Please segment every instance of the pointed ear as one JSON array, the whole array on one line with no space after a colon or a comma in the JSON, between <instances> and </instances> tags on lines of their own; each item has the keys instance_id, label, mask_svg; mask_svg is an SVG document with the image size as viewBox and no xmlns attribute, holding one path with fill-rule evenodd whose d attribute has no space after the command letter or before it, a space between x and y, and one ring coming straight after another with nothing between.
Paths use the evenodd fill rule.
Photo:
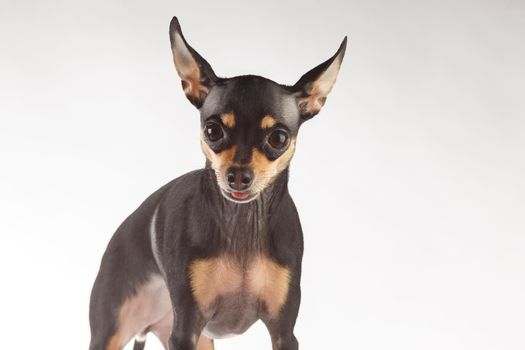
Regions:
<instances>
[{"instance_id":1,"label":"pointed ear","mask_svg":"<svg viewBox=\"0 0 525 350\"><path fill-rule=\"evenodd\" d=\"M170 39L174 62L178 74L182 80L182 87L187 97L197 108L201 107L210 89L218 79L208 62L199 55L186 41L181 30L177 17L173 17L170 24Z\"/></svg>"},{"instance_id":2,"label":"pointed ear","mask_svg":"<svg viewBox=\"0 0 525 350\"><path fill-rule=\"evenodd\" d=\"M347 37L345 37L335 55L323 63L303 75L297 83L292 88L297 97L297 101L303 120L310 119L318 113L326 101L327 96L330 92L335 82L345 53L347 41Z\"/></svg>"}]
</instances>

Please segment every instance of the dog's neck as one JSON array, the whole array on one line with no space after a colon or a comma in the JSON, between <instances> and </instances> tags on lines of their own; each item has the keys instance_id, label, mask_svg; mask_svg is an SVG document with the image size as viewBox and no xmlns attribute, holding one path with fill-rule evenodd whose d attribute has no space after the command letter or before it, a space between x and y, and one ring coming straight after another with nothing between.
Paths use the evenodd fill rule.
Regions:
<instances>
[{"instance_id":1,"label":"dog's neck","mask_svg":"<svg viewBox=\"0 0 525 350\"><path fill-rule=\"evenodd\" d=\"M236 203L224 197L218 185L215 173L208 165L206 168L208 174L204 185L209 197L208 203L214 214L215 220L218 224L223 235L223 239L225 247L228 251L242 260L246 256L253 256L254 251L263 253L268 243L268 228L269 220L273 213L278 211L283 198L288 195L288 168L281 172L269 186L264 190L254 199L247 203Z\"/></svg>"}]
</instances>

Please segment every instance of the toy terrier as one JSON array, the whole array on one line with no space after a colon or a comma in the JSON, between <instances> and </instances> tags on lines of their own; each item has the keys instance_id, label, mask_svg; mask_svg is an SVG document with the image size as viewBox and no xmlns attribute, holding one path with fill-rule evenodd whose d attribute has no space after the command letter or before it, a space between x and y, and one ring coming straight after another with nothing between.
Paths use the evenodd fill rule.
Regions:
<instances>
[{"instance_id":1,"label":"toy terrier","mask_svg":"<svg viewBox=\"0 0 525 350\"><path fill-rule=\"evenodd\" d=\"M335 82L345 53L346 37L333 57L306 73L292 86L282 85L263 77L252 75L223 78L217 76L208 62L186 42L177 18L172 18L169 31L174 63L187 98L200 111L201 131L200 145L206 158L205 168L181 176L162 187L145 200L119 227L107 246L92 292L90 302L91 350L121 350L130 340L135 339L134 350L143 350L148 332L155 334L167 350L210 350L214 348L213 340L243 333L257 320L262 320L269 332L274 350L298 350L294 329L300 303L300 286L303 238L299 217L287 187L289 163L294 153L299 126L320 111Z\"/></svg>"}]
</instances>

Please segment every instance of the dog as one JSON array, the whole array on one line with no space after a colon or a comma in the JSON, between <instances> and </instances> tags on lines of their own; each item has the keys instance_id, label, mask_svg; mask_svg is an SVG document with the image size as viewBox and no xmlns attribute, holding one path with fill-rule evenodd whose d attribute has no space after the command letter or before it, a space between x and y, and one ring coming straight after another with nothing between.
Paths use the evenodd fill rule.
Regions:
<instances>
[{"instance_id":1,"label":"dog","mask_svg":"<svg viewBox=\"0 0 525 350\"><path fill-rule=\"evenodd\" d=\"M206 158L205 168L181 176L162 187L145 200L120 226L108 244L90 298L91 350L120 350L134 338L134 350L143 350L147 333L154 333L167 350L210 350L214 348L213 340L243 333L257 320L262 320L269 332L274 350L298 350L294 328L300 304L300 286L303 239L301 226L296 208L287 188L290 161L294 153L299 127L319 112L335 82L345 53L347 37L341 44L334 56L305 74L292 86L285 86L263 77L252 75L223 78L217 76L208 62L187 43L175 16L170 23L170 39L174 62L186 97L200 111L201 129L200 145Z\"/></svg>"}]
</instances>

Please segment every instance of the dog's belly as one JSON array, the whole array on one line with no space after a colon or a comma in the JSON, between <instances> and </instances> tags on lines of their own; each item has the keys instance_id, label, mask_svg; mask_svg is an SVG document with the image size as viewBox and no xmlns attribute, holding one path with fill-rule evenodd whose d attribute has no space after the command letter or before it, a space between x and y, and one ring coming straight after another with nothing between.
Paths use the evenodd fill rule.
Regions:
<instances>
[{"instance_id":1,"label":"dog's belly","mask_svg":"<svg viewBox=\"0 0 525 350\"><path fill-rule=\"evenodd\" d=\"M207 337L215 339L226 338L244 333L252 324L258 320L259 316L259 304L258 300L242 291L222 296L218 298L212 311L208 312L213 314L204 328L203 333Z\"/></svg>"},{"instance_id":2,"label":"dog's belly","mask_svg":"<svg viewBox=\"0 0 525 350\"><path fill-rule=\"evenodd\" d=\"M153 332L161 341L166 347L173 323L173 314L168 291L164 279L159 275L152 275L147 282L137 289L135 294L125 300L119 309L117 322L118 328L114 336L114 342L124 345L134 337L139 337L143 336L145 331Z\"/></svg>"}]
</instances>

